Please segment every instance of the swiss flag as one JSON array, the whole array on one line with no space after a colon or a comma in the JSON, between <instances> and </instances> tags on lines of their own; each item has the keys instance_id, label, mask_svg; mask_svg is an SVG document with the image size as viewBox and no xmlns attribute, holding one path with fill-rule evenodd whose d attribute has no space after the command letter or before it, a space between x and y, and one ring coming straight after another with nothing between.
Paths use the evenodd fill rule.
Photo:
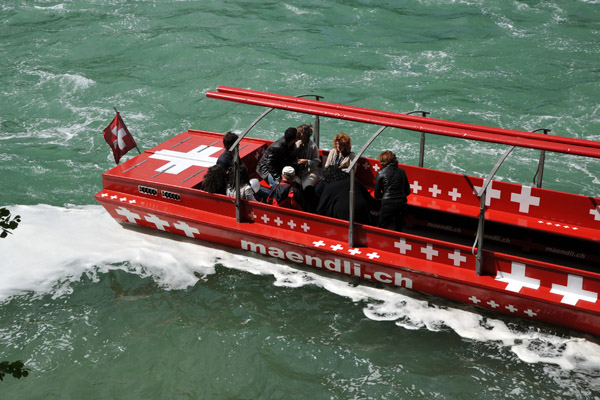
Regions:
<instances>
[{"instance_id":1,"label":"swiss flag","mask_svg":"<svg viewBox=\"0 0 600 400\"><path fill-rule=\"evenodd\" d=\"M103 130L103 134L106 141L112 149L116 164L119 164L120 158L133 148L137 147L136 143L124 123L118 111L112 122Z\"/></svg>"}]
</instances>

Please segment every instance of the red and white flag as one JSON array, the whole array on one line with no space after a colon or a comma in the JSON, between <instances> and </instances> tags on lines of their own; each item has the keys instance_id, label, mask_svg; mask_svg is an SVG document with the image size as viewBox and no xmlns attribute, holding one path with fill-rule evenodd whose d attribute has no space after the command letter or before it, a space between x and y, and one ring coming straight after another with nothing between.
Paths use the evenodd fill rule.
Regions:
<instances>
[{"instance_id":1,"label":"red and white flag","mask_svg":"<svg viewBox=\"0 0 600 400\"><path fill-rule=\"evenodd\" d=\"M118 111L112 122L103 130L103 134L106 141L112 149L116 164L119 164L120 158L133 148L136 148L137 146L135 141L129 132L122 119Z\"/></svg>"}]
</instances>

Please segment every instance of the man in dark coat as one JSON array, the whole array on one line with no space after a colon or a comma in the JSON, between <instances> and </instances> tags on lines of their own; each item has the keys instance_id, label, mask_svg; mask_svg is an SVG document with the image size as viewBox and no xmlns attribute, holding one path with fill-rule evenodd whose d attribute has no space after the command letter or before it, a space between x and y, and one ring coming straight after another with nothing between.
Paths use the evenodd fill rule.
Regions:
<instances>
[{"instance_id":1,"label":"man in dark coat","mask_svg":"<svg viewBox=\"0 0 600 400\"><path fill-rule=\"evenodd\" d=\"M223 143L225 150L218 158L216 164L222 166L228 174L233 168L234 162L233 157L233 153L229 149L235 142L239 136L229 130L223 137Z\"/></svg>"},{"instance_id":2,"label":"man in dark coat","mask_svg":"<svg viewBox=\"0 0 600 400\"><path fill-rule=\"evenodd\" d=\"M342 219L348 221L350 210L350 174L346 173L336 166L329 166L324 171L324 187L322 191L317 209L318 214L334 218ZM372 224L370 208L376 208L376 202L365 187L357 180L355 180L354 195L354 220L359 223L366 224Z\"/></svg>"},{"instance_id":3,"label":"man in dark coat","mask_svg":"<svg viewBox=\"0 0 600 400\"><path fill-rule=\"evenodd\" d=\"M271 187L275 186L280 178L282 169L286 166L294 165L296 162L294 155L297 132L297 128L291 127L285 131L285 133L283 137L271 144L267 149L260 160L257 167L257 171L261 178L268 182Z\"/></svg>"},{"instance_id":4,"label":"man in dark coat","mask_svg":"<svg viewBox=\"0 0 600 400\"><path fill-rule=\"evenodd\" d=\"M379 214L378 226L382 228L391 229L398 231L402 231L405 208L406 208L407 198L410 194L410 186L404 169L398 167L398 163L395 154L387 149L379 155L378 159L382 167L376 177L374 193L376 199L381 199L381 206Z\"/></svg>"}]
</instances>

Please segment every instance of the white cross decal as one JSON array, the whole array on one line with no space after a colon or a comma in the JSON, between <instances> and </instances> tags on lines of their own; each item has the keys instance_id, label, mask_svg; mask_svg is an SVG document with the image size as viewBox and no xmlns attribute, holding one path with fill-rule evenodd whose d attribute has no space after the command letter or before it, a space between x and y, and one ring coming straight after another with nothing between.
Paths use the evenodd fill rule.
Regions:
<instances>
[{"instance_id":1,"label":"white cross decal","mask_svg":"<svg viewBox=\"0 0 600 400\"><path fill-rule=\"evenodd\" d=\"M429 260L433 260L434 255L435 256L438 256L438 251L433 249L433 247L431 244L427 244L427 246L426 247L422 247L421 250L422 253L426 254L426 259Z\"/></svg>"},{"instance_id":2,"label":"white cross decal","mask_svg":"<svg viewBox=\"0 0 600 400\"><path fill-rule=\"evenodd\" d=\"M343 248L344 247L339 244L335 244L337 245L331 245L330 248L334 251L342 250Z\"/></svg>"},{"instance_id":3,"label":"white cross decal","mask_svg":"<svg viewBox=\"0 0 600 400\"><path fill-rule=\"evenodd\" d=\"M583 289L583 277L570 274L569 273L566 286L555 284L552 285L550 292L556 294L564 296L560 303L572 305L576 305L579 300L583 300L589 302L596 303L598 297L598 293L589 291Z\"/></svg>"},{"instance_id":4,"label":"white cross decal","mask_svg":"<svg viewBox=\"0 0 600 400\"><path fill-rule=\"evenodd\" d=\"M134 204L137 202L135 201L137 200L133 199L129 201L130 204Z\"/></svg>"},{"instance_id":5,"label":"white cross decal","mask_svg":"<svg viewBox=\"0 0 600 400\"><path fill-rule=\"evenodd\" d=\"M512 262L512 267L510 273L504 272L500 270L497 271L497 275L495 279L499 281L508 283L505 289L506 290L518 293L524 287L538 290L540 285L540 280L528 277L525 276L526 267L523 263Z\"/></svg>"},{"instance_id":6,"label":"white cross decal","mask_svg":"<svg viewBox=\"0 0 600 400\"><path fill-rule=\"evenodd\" d=\"M169 162L155 170L161 172L165 172L171 174L179 174L188 168L193 166L210 167L216 164L218 157L212 157L213 154L223 149L222 147L217 147L211 146L201 145L196 148L186 153L169 150L159 150L149 157Z\"/></svg>"},{"instance_id":7,"label":"white cross decal","mask_svg":"<svg viewBox=\"0 0 600 400\"><path fill-rule=\"evenodd\" d=\"M539 206L540 202L540 197L536 197L531 195L532 188L528 186L522 186L521 194L513 193L511 195L511 201L519 204L519 212L524 213L529 213L529 207L533 205L534 206Z\"/></svg>"},{"instance_id":8,"label":"white cross decal","mask_svg":"<svg viewBox=\"0 0 600 400\"><path fill-rule=\"evenodd\" d=\"M406 251L412 249L412 245L408 244L407 244L405 239L400 239L400 241L399 242L395 242L394 245L395 247L400 249L400 253L402 254L406 254Z\"/></svg>"},{"instance_id":9,"label":"white cross decal","mask_svg":"<svg viewBox=\"0 0 600 400\"><path fill-rule=\"evenodd\" d=\"M109 197L111 198L110 199L112 200L117 199L118 196L114 195Z\"/></svg>"},{"instance_id":10,"label":"white cross decal","mask_svg":"<svg viewBox=\"0 0 600 400\"><path fill-rule=\"evenodd\" d=\"M599 205L595 207L597 208L590 209L589 213L594 216L594 220L599 221L600 221L600 205Z\"/></svg>"},{"instance_id":11,"label":"white cross decal","mask_svg":"<svg viewBox=\"0 0 600 400\"><path fill-rule=\"evenodd\" d=\"M135 219L141 219L140 215L132 212L127 209L123 207L120 207L115 210L116 213L127 218L128 222L133 223L137 223Z\"/></svg>"},{"instance_id":12,"label":"white cross decal","mask_svg":"<svg viewBox=\"0 0 600 400\"><path fill-rule=\"evenodd\" d=\"M499 304L494 301L495 300L491 300L486 303L492 307L492 308L496 308L499 307Z\"/></svg>"},{"instance_id":13,"label":"white cross decal","mask_svg":"<svg viewBox=\"0 0 600 400\"><path fill-rule=\"evenodd\" d=\"M309 231L310 229L310 227L305 221L302 226L301 224L301 230L302 228L305 233Z\"/></svg>"},{"instance_id":14,"label":"white cross decal","mask_svg":"<svg viewBox=\"0 0 600 400\"><path fill-rule=\"evenodd\" d=\"M422 188L422 186L420 186L418 181L415 180L411 185L410 183L411 192L414 194L418 194L418 193Z\"/></svg>"},{"instance_id":15,"label":"white cross decal","mask_svg":"<svg viewBox=\"0 0 600 400\"><path fill-rule=\"evenodd\" d=\"M257 216L254 212L253 210L250 214L251 218L254 220L256 220Z\"/></svg>"},{"instance_id":16,"label":"white cross decal","mask_svg":"<svg viewBox=\"0 0 600 400\"><path fill-rule=\"evenodd\" d=\"M438 195L442 193L443 192L439 189L438 188L437 184L435 184L427 190L431 193L432 193L432 197L436 198L437 196Z\"/></svg>"},{"instance_id":17,"label":"white cross decal","mask_svg":"<svg viewBox=\"0 0 600 400\"><path fill-rule=\"evenodd\" d=\"M501 197L501 191L496 189L493 189L493 185L494 181L491 181L487 188L486 193L486 197L485 204L486 206L490 206L492 198L493 199L500 199ZM476 194L481 190L482 186L475 186L473 187L477 190Z\"/></svg>"},{"instance_id":18,"label":"white cross decal","mask_svg":"<svg viewBox=\"0 0 600 400\"><path fill-rule=\"evenodd\" d=\"M373 169L376 173L377 172L381 169L379 165L380 164L375 164L373 165Z\"/></svg>"},{"instance_id":19,"label":"white cross decal","mask_svg":"<svg viewBox=\"0 0 600 400\"><path fill-rule=\"evenodd\" d=\"M157 216L153 214L148 214L150 215L145 217L146 221L155 224L156 228L160 230L165 231L165 227L169 226L168 222L164 220L162 220Z\"/></svg>"},{"instance_id":20,"label":"white cross decal","mask_svg":"<svg viewBox=\"0 0 600 400\"><path fill-rule=\"evenodd\" d=\"M369 253L368 252L367 257L372 260L376 258L380 258L380 257L377 252L371 252L373 253Z\"/></svg>"},{"instance_id":21,"label":"white cross decal","mask_svg":"<svg viewBox=\"0 0 600 400\"><path fill-rule=\"evenodd\" d=\"M454 261L454 266L455 266L459 267L461 263L466 261L466 257L462 255L461 254L460 250L456 249L455 248L454 253L448 254L448 258Z\"/></svg>"},{"instance_id":22,"label":"white cross decal","mask_svg":"<svg viewBox=\"0 0 600 400\"><path fill-rule=\"evenodd\" d=\"M293 230L297 225L293 220L290 220L288 223L288 226L291 227L289 228Z\"/></svg>"},{"instance_id":23,"label":"white cross decal","mask_svg":"<svg viewBox=\"0 0 600 400\"><path fill-rule=\"evenodd\" d=\"M190 226L186 223L182 221L179 221L173 225L176 228L183 231L186 235L187 237L194 238L194 234L199 234L199 230L196 228Z\"/></svg>"},{"instance_id":24,"label":"white cross decal","mask_svg":"<svg viewBox=\"0 0 600 400\"><path fill-rule=\"evenodd\" d=\"M128 200L127 199L126 197L121 197L123 198L118 199L123 202Z\"/></svg>"},{"instance_id":25,"label":"white cross decal","mask_svg":"<svg viewBox=\"0 0 600 400\"><path fill-rule=\"evenodd\" d=\"M504 307L509 310L512 314L513 313L517 311L519 310L511 304L510 304L507 306Z\"/></svg>"},{"instance_id":26,"label":"white cross decal","mask_svg":"<svg viewBox=\"0 0 600 400\"><path fill-rule=\"evenodd\" d=\"M367 170L371 167L370 163L368 161L366 162L362 164L361 164L364 169Z\"/></svg>"},{"instance_id":27,"label":"white cross decal","mask_svg":"<svg viewBox=\"0 0 600 400\"><path fill-rule=\"evenodd\" d=\"M477 304L482 301L475 296L473 294L472 296L467 299L471 301L475 304Z\"/></svg>"},{"instance_id":28,"label":"white cross decal","mask_svg":"<svg viewBox=\"0 0 600 400\"><path fill-rule=\"evenodd\" d=\"M102 192L101 197L106 197L109 195L107 193L103 193Z\"/></svg>"},{"instance_id":29,"label":"white cross decal","mask_svg":"<svg viewBox=\"0 0 600 400\"><path fill-rule=\"evenodd\" d=\"M457 200L457 199L462 197L462 194L458 192L458 190L455 186L452 191L448 192L448 195L453 198L452 199L455 203Z\"/></svg>"},{"instance_id":30,"label":"white cross decal","mask_svg":"<svg viewBox=\"0 0 600 400\"><path fill-rule=\"evenodd\" d=\"M348 249L348 252L353 255L360 254L361 254L361 251L357 248L353 248L355 249Z\"/></svg>"},{"instance_id":31,"label":"white cross decal","mask_svg":"<svg viewBox=\"0 0 600 400\"><path fill-rule=\"evenodd\" d=\"M316 247L320 247L325 246L325 242L321 240L313 242L313 245Z\"/></svg>"},{"instance_id":32,"label":"white cross decal","mask_svg":"<svg viewBox=\"0 0 600 400\"><path fill-rule=\"evenodd\" d=\"M263 214L263 216L261 218L266 225L270 220L270 218L265 214Z\"/></svg>"},{"instance_id":33,"label":"white cross decal","mask_svg":"<svg viewBox=\"0 0 600 400\"><path fill-rule=\"evenodd\" d=\"M538 316L536 315L538 314L532 311L534 310L528 309L527 309L527 310L523 312L528 315L530 317Z\"/></svg>"},{"instance_id":34,"label":"white cross decal","mask_svg":"<svg viewBox=\"0 0 600 400\"><path fill-rule=\"evenodd\" d=\"M273 221L279 226L281 226L281 225L283 222L279 216Z\"/></svg>"}]
</instances>

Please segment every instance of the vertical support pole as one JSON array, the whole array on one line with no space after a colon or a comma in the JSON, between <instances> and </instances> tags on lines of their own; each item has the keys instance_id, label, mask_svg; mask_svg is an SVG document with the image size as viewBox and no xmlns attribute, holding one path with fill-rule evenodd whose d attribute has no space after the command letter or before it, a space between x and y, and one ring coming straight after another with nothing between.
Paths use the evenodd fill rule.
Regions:
<instances>
[{"instance_id":1,"label":"vertical support pole","mask_svg":"<svg viewBox=\"0 0 600 400\"><path fill-rule=\"evenodd\" d=\"M420 148L419 157L419 167L423 167L424 163L425 140L425 132L421 132ZM422 114L420 115L425 118L431 112L428 112L419 110L417 111L413 111L406 114L409 115L418 113Z\"/></svg>"},{"instance_id":2,"label":"vertical support pole","mask_svg":"<svg viewBox=\"0 0 600 400\"><path fill-rule=\"evenodd\" d=\"M542 186L543 173L545 160L545 150L541 150L540 156L538 164L538 167L533 179L533 183L535 184L537 188L541 188ZM542 129L537 129L531 132L537 132L542 130L543 134L547 134L552 130L544 128L540 128ZM537 181L536 179L537 176Z\"/></svg>"},{"instance_id":3,"label":"vertical support pole","mask_svg":"<svg viewBox=\"0 0 600 400\"><path fill-rule=\"evenodd\" d=\"M354 218L355 218L354 214L355 206L354 207L355 199L354 193L355 189L355 172L353 167L350 172L350 176L349 207L349 229L348 244L349 248L354 248Z\"/></svg>"},{"instance_id":4,"label":"vertical support pole","mask_svg":"<svg viewBox=\"0 0 600 400\"><path fill-rule=\"evenodd\" d=\"M481 275L482 267L483 243L484 224L485 218L485 201L487 194L487 187L483 193L480 200L480 213L478 225L477 235L475 243L477 245L476 266L476 275L479 276Z\"/></svg>"},{"instance_id":5,"label":"vertical support pole","mask_svg":"<svg viewBox=\"0 0 600 400\"><path fill-rule=\"evenodd\" d=\"M236 222L239 223L241 222L241 206L240 183L240 167L239 146L239 142L234 149L234 163L235 185L235 194L236 218Z\"/></svg>"}]
</instances>

